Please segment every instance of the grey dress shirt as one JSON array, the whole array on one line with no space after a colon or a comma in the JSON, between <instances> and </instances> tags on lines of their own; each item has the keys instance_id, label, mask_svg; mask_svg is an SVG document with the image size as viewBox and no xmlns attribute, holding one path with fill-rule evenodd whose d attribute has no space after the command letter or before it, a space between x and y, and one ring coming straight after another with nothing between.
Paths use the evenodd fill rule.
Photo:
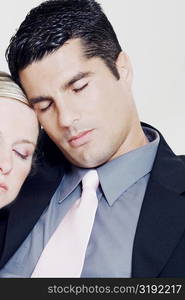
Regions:
<instances>
[{"instance_id":1,"label":"grey dress shirt","mask_svg":"<svg viewBox=\"0 0 185 300\"><path fill-rule=\"evenodd\" d=\"M157 150L159 142L159 136L157 132L151 129L143 128L144 131L150 143L127 153L97 168L100 182L97 192L99 202L92 231L86 252L85 260L82 272L81 277L131 277L132 253L133 246L136 229L140 211L146 188ZM0 277L30 277L45 246L51 236L67 212L73 204L81 195L81 181L83 177L88 170L72 166L65 174L48 207L43 213L33 229L20 247L0 272Z\"/></svg>"}]
</instances>

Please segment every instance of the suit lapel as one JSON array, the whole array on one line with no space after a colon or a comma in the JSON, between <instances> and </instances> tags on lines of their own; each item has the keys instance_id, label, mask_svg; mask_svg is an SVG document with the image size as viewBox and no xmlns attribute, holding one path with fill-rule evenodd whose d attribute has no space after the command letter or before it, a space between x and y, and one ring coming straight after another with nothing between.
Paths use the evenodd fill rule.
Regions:
<instances>
[{"instance_id":1,"label":"suit lapel","mask_svg":"<svg viewBox=\"0 0 185 300\"><path fill-rule=\"evenodd\" d=\"M143 202L136 232L133 250L132 277L158 277L181 237L185 229L185 198L182 194L185 190L185 166L181 160L172 152L161 135L160 136L160 142L153 168L147 188Z\"/></svg>"}]
</instances>

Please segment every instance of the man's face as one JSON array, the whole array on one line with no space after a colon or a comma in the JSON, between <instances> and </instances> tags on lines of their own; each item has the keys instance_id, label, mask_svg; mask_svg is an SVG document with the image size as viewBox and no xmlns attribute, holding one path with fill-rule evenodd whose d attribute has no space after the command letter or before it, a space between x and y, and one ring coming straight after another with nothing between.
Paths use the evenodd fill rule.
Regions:
<instances>
[{"instance_id":1,"label":"man's face","mask_svg":"<svg viewBox=\"0 0 185 300\"><path fill-rule=\"evenodd\" d=\"M131 129L133 125L133 106L129 83L127 82L126 77L129 70L124 70L123 61L122 57L117 59L117 68L121 78L118 80L114 77L110 70L100 58L96 57L89 59L85 58L83 54L83 49L79 39L74 39L69 41L55 52L46 56L39 61L33 63L20 72L20 80L25 90L28 97L33 104L35 110L41 124L51 138L58 146L67 158L74 164L78 166L87 168L94 167L119 156L129 150L129 137Z\"/></svg>"}]
</instances>

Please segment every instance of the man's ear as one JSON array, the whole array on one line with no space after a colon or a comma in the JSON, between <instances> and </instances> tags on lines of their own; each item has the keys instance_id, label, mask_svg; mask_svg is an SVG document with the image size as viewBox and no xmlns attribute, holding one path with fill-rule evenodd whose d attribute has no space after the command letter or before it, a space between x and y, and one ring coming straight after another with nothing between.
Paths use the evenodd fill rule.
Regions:
<instances>
[{"instance_id":1,"label":"man's ear","mask_svg":"<svg viewBox=\"0 0 185 300\"><path fill-rule=\"evenodd\" d=\"M119 54L117 59L116 62L117 69L119 73L120 77L120 79L124 80L128 85L131 89L133 78L133 72L129 57L128 56L125 52L121 51Z\"/></svg>"}]
</instances>

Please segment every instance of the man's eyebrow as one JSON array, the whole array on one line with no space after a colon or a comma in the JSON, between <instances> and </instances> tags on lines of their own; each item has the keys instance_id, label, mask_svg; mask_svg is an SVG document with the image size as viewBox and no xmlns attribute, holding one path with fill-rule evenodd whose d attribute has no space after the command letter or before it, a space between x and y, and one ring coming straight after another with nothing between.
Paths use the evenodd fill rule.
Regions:
<instances>
[{"instance_id":1,"label":"man's eyebrow","mask_svg":"<svg viewBox=\"0 0 185 300\"><path fill-rule=\"evenodd\" d=\"M66 89L70 87L77 81L83 78L85 78L93 74L91 73L93 72L79 72L79 73L73 76L69 81L64 84L64 89Z\"/></svg>"},{"instance_id":2,"label":"man's eyebrow","mask_svg":"<svg viewBox=\"0 0 185 300\"><path fill-rule=\"evenodd\" d=\"M29 104L32 106L40 102L47 101L53 101L53 98L52 97L44 96L38 96L40 97L30 98L29 100Z\"/></svg>"},{"instance_id":3,"label":"man's eyebrow","mask_svg":"<svg viewBox=\"0 0 185 300\"><path fill-rule=\"evenodd\" d=\"M32 144L35 148L36 146L37 145L33 142L27 139L20 139L22 140L17 140L14 144L14 146L18 144L26 144L24 143L28 144Z\"/></svg>"},{"instance_id":4,"label":"man's eyebrow","mask_svg":"<svg viewBox=\"0 0 185 300\"><path fill-rule=\"evenodd\" d=\"M79 73L73 76L70 80L65 83L64 82L63 89L65 90L67 89L77 81L83 78L85 78L93 74L91 73L93 72L79 72ZM52 101L53 103L54 99L52 97L48 96L37 96L39 97L30 98L29 101L30 105L33 106L38 103L40 102L47 101Z\"/></svg>"}]
</instances>

